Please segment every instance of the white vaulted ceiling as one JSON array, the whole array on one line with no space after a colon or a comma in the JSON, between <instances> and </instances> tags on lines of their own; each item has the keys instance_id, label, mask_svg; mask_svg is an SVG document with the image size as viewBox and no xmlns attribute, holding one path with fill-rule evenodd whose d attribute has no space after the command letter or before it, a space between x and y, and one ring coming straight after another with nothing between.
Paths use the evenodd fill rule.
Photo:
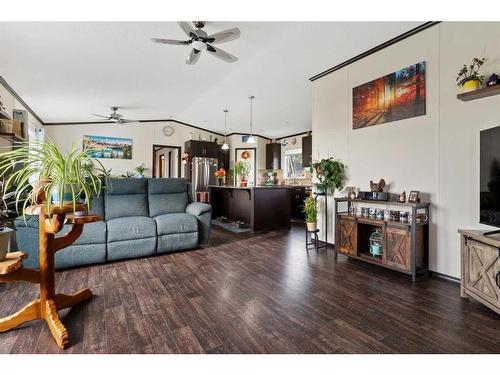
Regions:
<instances>
[{"instance_id":1,"label":"white vaulted ceiling","mask_svg":"<svg viewBox=\"0 0 500 375\"><path fill-rule=\"evenodd\" d=\"M0 22L0 74L24 100L46 123L96 121L90 112L108 114L110 106L124 107L120 111L125 117L139 120L171 118L219 132L224 130L223 109L229 109L228 124L232 132L247 132L249 120L249 94L255 95L254 110L254 129L257 134L276 137L311 129L311 90L310 77L411 29L422 23L416 22L208 22L204 30L210 33L233 27L240 27L241 38L218 46L240 58L236 63L227 64L205 53L194 67L183 63L189 51L189 47L153 44L149 39L155 37L187 39L175 22L29 23Z\"/></svg>"}]
</instances>

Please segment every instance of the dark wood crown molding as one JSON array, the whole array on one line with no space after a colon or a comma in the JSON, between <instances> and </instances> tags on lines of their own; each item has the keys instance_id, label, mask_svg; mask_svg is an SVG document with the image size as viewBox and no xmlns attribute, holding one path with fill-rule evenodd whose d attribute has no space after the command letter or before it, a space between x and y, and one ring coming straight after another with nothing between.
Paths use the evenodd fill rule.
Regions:
<instances>
[{"instance_id":1,"label":"dark wood crown molding","mask_svg":"<svg viewBox=\"0 0 500 375\"><path fill-rule=\"evenodd\" d=\"M428 21L419 26L389 40L375 47L356 56L337 65L314 76L308 79L311 81L314 81L322 77L347 66L353 63L377 52L401 41L418 33L436 25L442 22L440 21Z\"/></svg>"}]
</instances>

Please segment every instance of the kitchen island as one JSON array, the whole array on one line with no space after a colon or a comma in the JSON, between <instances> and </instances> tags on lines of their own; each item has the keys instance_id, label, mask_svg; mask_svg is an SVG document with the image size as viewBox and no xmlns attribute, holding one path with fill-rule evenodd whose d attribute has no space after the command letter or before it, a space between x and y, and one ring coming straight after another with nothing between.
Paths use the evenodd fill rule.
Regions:
<instances>
[{"instance_id":1,"label":"kitchen island","mask_svg":"<svg viewBox=\"0 0 500 375\"><path fill-rule=\"evenodd\" d=\"M276 185L268 186L245 187L227 186L212 186L209 186L209 198L212 209L213 218L226 217L230 222L238 221L246 223L252 232L281 229L289 229L291 217L291 191L289 187Z\"/></svg>"}]
</instances>

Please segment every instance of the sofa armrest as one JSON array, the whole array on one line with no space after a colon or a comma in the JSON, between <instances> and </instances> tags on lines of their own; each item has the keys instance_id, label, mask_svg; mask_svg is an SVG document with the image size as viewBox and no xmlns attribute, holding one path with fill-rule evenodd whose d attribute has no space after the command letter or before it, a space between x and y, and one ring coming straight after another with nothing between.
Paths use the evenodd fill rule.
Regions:
<instances>
[{"instance_id":1,"label":"sofa armrest","mask_svg":"<svg viewBox=\"0 0 500 375\"><path fill-rule=\"evenodd\" d=\"M198 202L195 202L188 204L186 208L186 213L193 215L198 217L205 213L207 213L211 212L211 206L208 204Z\"/></svg>"},{"instance_id":2,"label":"sofa armrest","mask_svg":"<svg viewBox=\"0 0 500 375\"><path fill-rule=\"evenodd\" d=\"M194 202L189 204L186 208L186 213L192 215L196 217L198 221L198 240L200 245L209 243L211 228L211 218L212 214L211 211L212 207L208 204L198 202Z\"/></svg>"}]
</instances>

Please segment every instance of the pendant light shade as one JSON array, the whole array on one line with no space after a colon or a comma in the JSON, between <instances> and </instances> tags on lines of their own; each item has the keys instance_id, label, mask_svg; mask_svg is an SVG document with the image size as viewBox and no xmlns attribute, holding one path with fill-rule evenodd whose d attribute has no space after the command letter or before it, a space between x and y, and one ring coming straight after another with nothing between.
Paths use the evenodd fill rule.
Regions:
<instances>
[{"instance_id":1,"label":"pendant light shade","mask_svg":"<svg viewBox=\"0 0 500 375\"><path fill-rule=\"evenodd\" d=\"M255 138L253 136L253 101L255 98L253 95L251 96L249 96L250 102L250 134L246 142L247 143L251 144L255 144L256 142Z\"/></svg>"},{"instance_id":2,"label":"pendant light shade","mask_svg":"<svg viewBox=\"0 0 500 375\"><path fill-rule=\"evenodd\" d=\"M225 117L225 123L224 138L224 142L221 148L224 150L228 150L229 149L229 145L227 143L227 116L228 110L226 109L224 109Z\"/></svg>"}]
</instances>

